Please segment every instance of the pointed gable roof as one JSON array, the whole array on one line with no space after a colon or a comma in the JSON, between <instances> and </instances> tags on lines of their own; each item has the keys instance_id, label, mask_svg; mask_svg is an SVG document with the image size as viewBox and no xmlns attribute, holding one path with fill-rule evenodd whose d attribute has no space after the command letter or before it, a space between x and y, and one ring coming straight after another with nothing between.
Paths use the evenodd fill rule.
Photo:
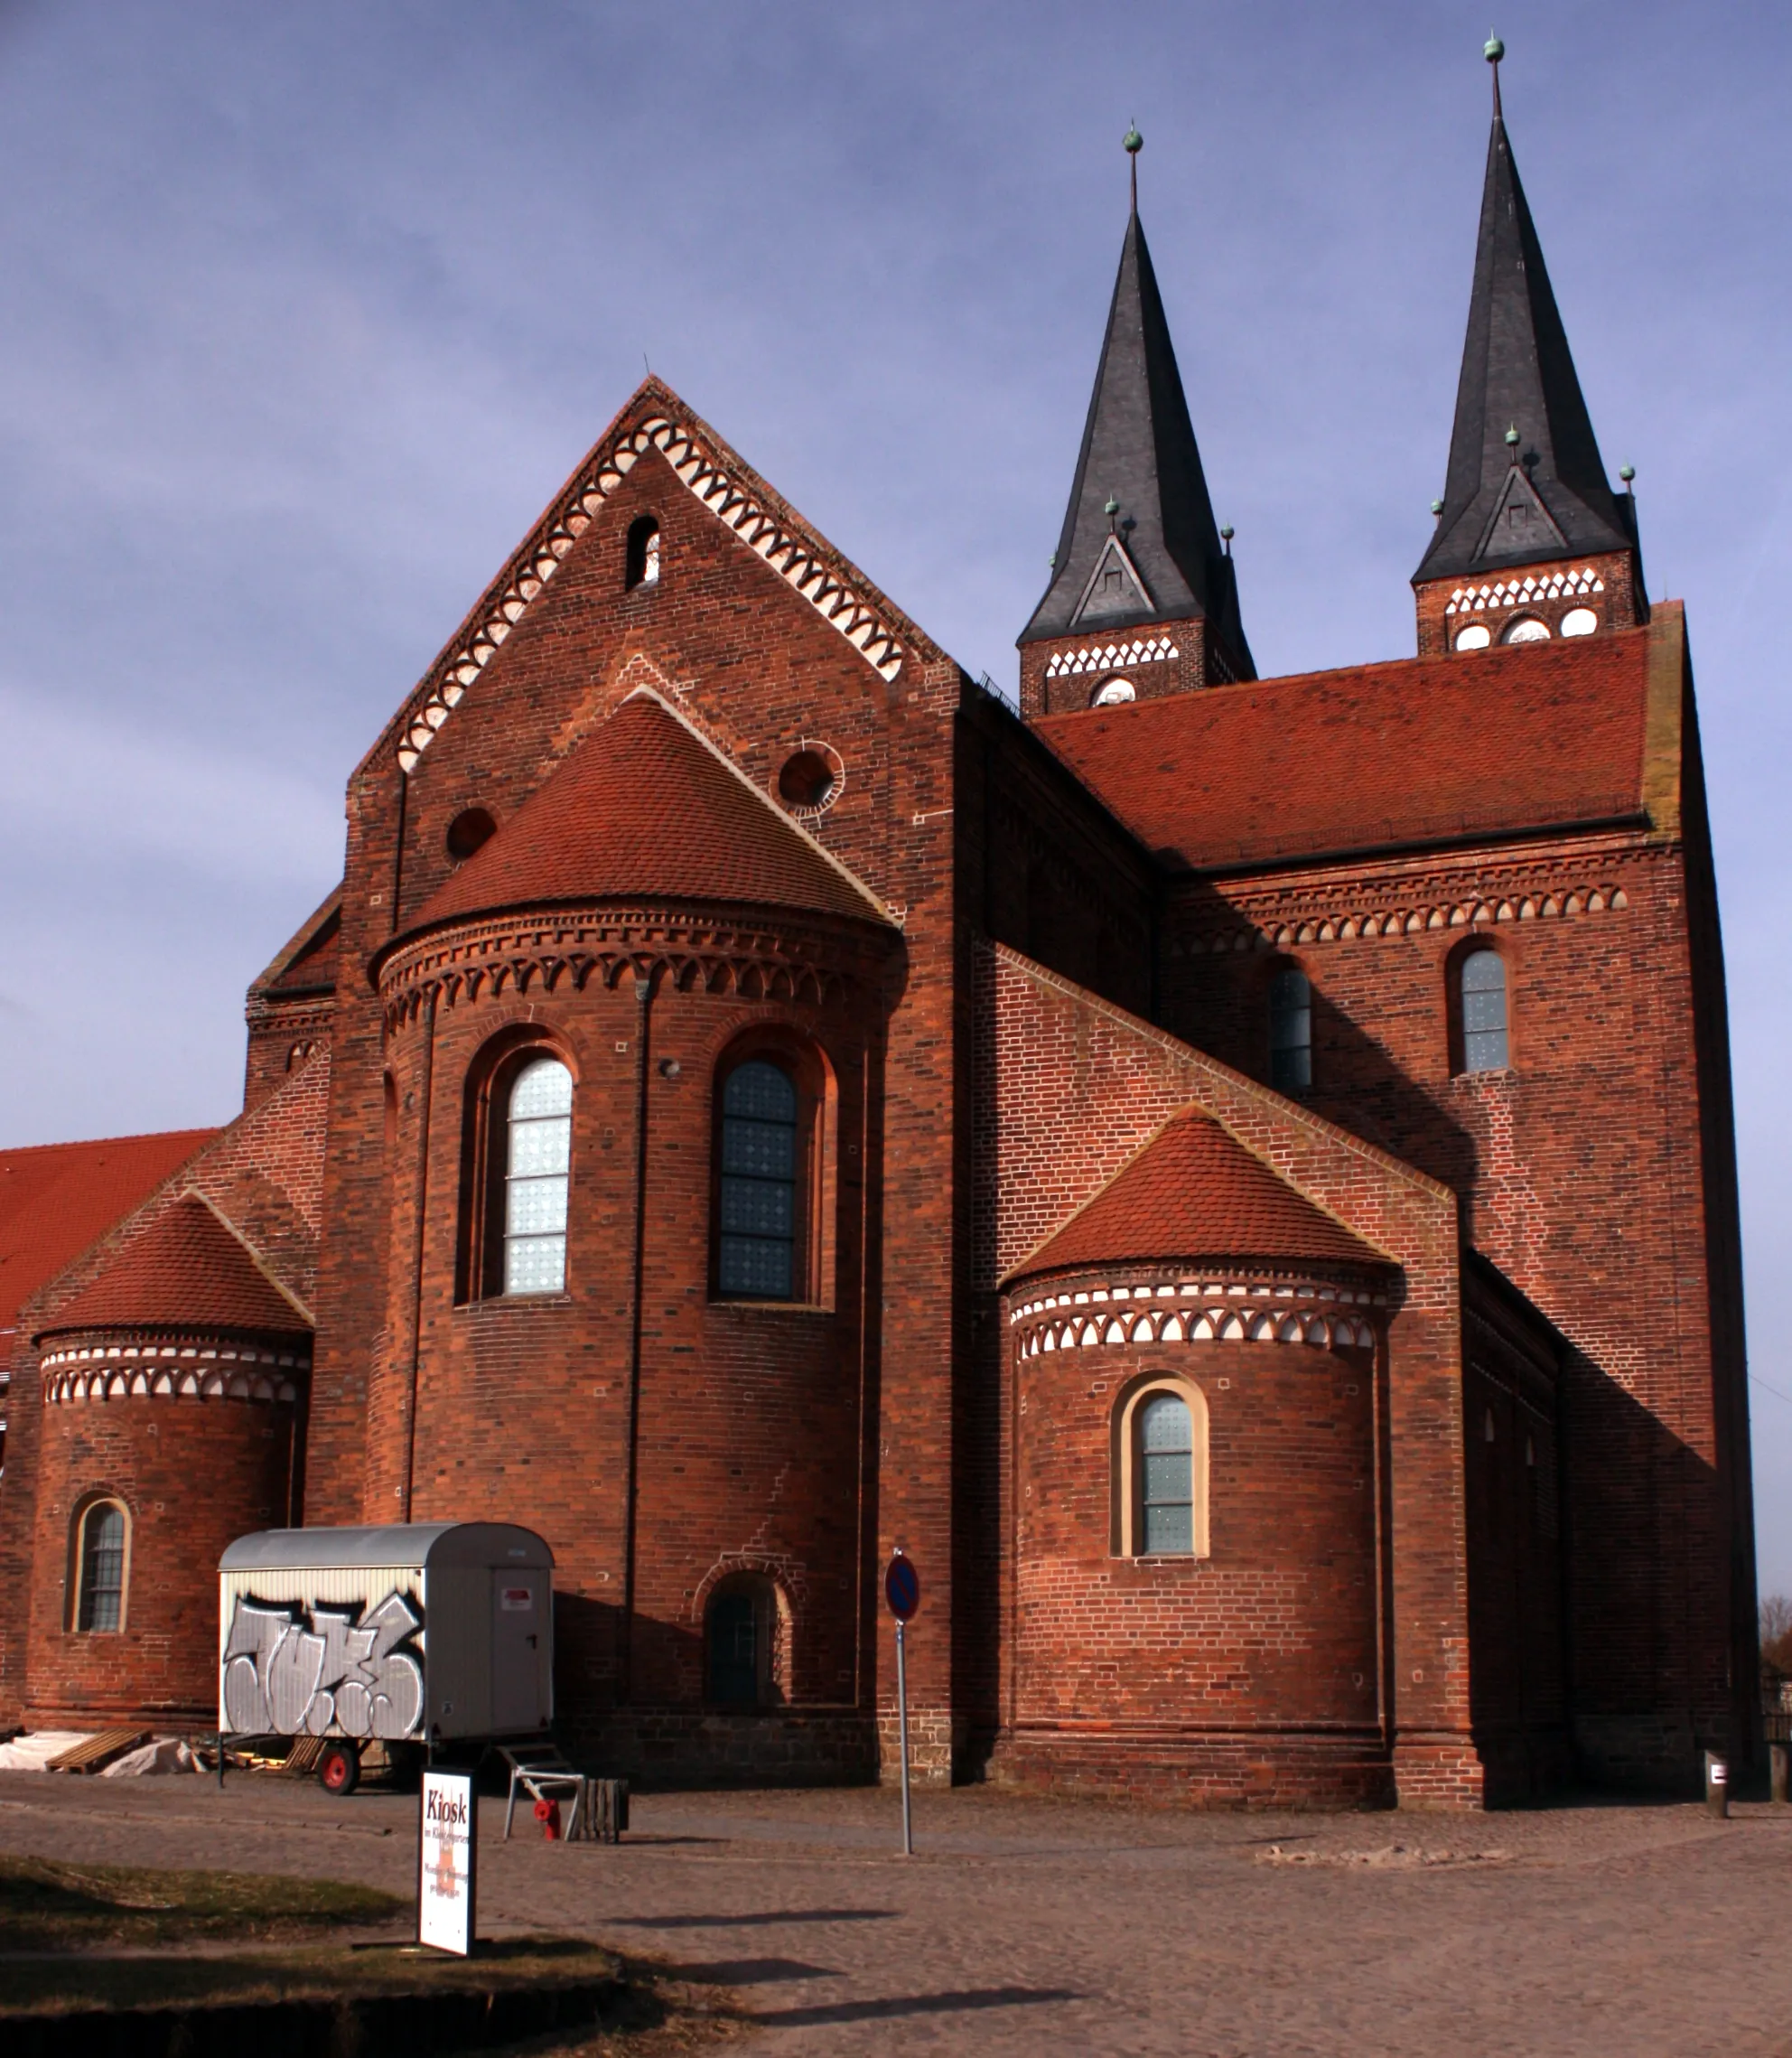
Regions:
<instances>
[{"instance_id":1,"label":"pointed gable roof","mask_svg":"<svg viewBox=\"0 0 1792 2058\"><path fill-rule=\"evenodd\" d=\"M1009 1276L1015 1277L1099 1265L1165 1260L1312 1261L1379 1266L1388 1263L1383 1255L1313 1204L1202 1110L1190 1107L1171 1118L1090 1202Z\"/></svg>"},{"instance_id":2,"label":"pointed gable roof","mask_svg":"<svg viewBox=\"0 0 1792 2058\"><path fill-rule=\"evenodd\" d=\"M187 1329L301 1334L312 1328L308 1314L260 1265L240 1235L198 1193L189 1192L154 1213L127 1237L86 1287L57 1313L41 1335L106 1328Z\"/></svg>"},{"instance_id":3,"label":"pointed gable roof","mask_svg":"<svg viewBox=\"0 0 1792 2058\"><path fill-rule=\"evenodd\" d=\"M785 908L886 923L890 918L873 894L657 695L644 688L632 694L561 763L506 824L436 890L419 914L415 928L504 908L633 896Z\"/></svg>"},{"instance_id":4,"label":"pointed gable roof","mask_svg":"<svg viewBox=\"0 0 1792 2058\"><path fill-rule=\"evenodd\" d=\"M1209 617L1242 677L1255 674L1239 621L1233 568L1221 546L1169 328L1142 225L1135 210L1128 221L1107 326L1050 584L1019 640L1022 643L1085 628L1124 627L1201 616ZM1118 562L1103 566L1116 536L1124 547ZM1119 503L1114 516L1106 511L1110 498Z\"/></svg>"},{"instance_id":5,"label":"pointed gable roof","mask_svg":"<svg viewBox=\"0 0 1792 2058\"><path fill-rule=\"evenodd\" d=\"M1497 99L1484 185L1473 285L1442 514L1414 582L1633 547L1629 526L1609 483ZM1526 519L1510 522L1507 511L1516 501Z\"/></svg>"}]
</instances>

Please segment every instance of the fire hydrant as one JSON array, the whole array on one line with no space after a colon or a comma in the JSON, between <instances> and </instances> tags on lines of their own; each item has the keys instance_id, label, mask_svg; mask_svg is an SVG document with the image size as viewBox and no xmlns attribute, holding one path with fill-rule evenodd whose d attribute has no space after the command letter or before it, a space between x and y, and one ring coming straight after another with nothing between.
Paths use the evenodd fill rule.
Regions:
<instances>
[{"instance_id":1,"label":"fire hydrant","mask_svg":"<svg viewBox=\"0 0 1792 2058\"><path fill-rule=\"evenodd\" d=\"M558 1840L561 1834L560 1807L556 1799L542 1798L535 1802L534 1814L537 1820L542 1824L544 1838L547 1840Z\"/></svg>"}]
</instances>

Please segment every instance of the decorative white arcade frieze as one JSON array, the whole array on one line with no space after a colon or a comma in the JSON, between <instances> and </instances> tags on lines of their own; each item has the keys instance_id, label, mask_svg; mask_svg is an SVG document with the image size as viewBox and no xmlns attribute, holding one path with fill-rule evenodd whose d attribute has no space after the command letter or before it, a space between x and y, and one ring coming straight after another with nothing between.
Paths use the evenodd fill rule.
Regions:
<instances>
[{"instance_id":1,"label":"decorative white arcade frieze","mask_svg":"<svg viewBox=\"0 0 1792 2058\"><path fill-rule=\"evenodd\" d=\"M1444 612L1447 616L1546 602L1604 592L1603 582L1591 567L1562 571L1540 579L1528 575L1521 580L1499 581L1488 585L1461 586L1454 590Z\"/></svg>"},{"instance_id":2,"label":"decorative white arcade frieze","mask_svg":"<svg viewBox=\"0 0 1792 2058\"><path fill-rule=\"evenodd\" d=\"M1054 651L1048 660L1045 676L1048 679L1088 674L1119 668L1174 659L1181 656L1180 648L1169 637L1155 637L1100 646Z\"/></svg>"},{"instance_id":3,"label":"decorative white arcade frieze","mask_svg":"<svg viewBox=\"0 0 1792 2058\"><path fill-rule=\"evenodd\" d=\"M297 1397L294 1376L310 1371L310 1359L304 1352L240 1347L143 1343L124 1345L71 1347L46 1353L41 1361L45 1405L144 1397L245 1399L260 1403L292 1402Z\"/></svg>"},{"instance_id":4,"label":"decorative white arcade frieze","mask_svg":"<svg viewBox=\"0 0 1792 2058\"><path fill-rule=\"evenodd\" d=\"M1030 1297L1012 1307L1009 1318L1022 1356L1107 1345L1160 1345L1211 1341L1293 1343L1321 1348L1375 1347L1374 1309L1386 1309L1387 1295L1338 1286L1189 1280L1170 1284L1090 1286Z\"/></svg>"}]
</instances>

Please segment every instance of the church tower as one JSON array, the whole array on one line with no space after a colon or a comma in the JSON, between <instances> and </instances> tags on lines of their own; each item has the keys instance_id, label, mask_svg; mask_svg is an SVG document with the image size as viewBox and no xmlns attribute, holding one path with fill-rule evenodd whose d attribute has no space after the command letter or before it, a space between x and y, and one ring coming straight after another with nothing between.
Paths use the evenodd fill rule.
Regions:
<instances>
[{"instance_id":1,"label":"church tower","mask_svg":"<svg viewBox=\"0 0 1792 2058\"><path fill-rule=\"evenodd\" d=\"M1493 70L1493 116L1470 306L1444 491L1432 543L1414 575L1420 656L1473 650L1497 644L1598 634L1635 626L1647 618L1632 494L1614 495L1608 481L1503 120L1498 70L1505 46L1495 37L1484 51Z\"/></svg>"},{"instance_id":2,"label":"church tower","mask_svg":"<svg viewBox=\"0 0 1792 2058\"><path fill-rule=\"evenodd\" d=\"M1132 205L1092 398L1050 585L1021 637L1021 710L1027 718L1116 701L1150 698L1256 676L1241 622L1227 530L1218 529L1165 315L1137 207L1136 161L1143 141L1135 128L1125 139L1132 163Z\"/></svg>"}]
</instances>

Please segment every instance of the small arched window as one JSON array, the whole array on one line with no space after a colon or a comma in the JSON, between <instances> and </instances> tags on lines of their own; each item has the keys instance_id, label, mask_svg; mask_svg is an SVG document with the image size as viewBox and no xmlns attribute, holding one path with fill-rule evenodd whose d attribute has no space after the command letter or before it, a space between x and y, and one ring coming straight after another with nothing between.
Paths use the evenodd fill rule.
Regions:
<instances>
[{"instance_id":1,"label":"small arched window","mask_svg":"<svg viewBox=\"0 0 1792 2058\"><path fill-rule=\"evenodd\" d=\"M1139 1446L1138 1479L1140 1486L1139 1536L1143 1555L1192 1555L1194 1545L1193 1424L1189 1404L1177 1393L1153 1393L1137 1411Z\"/></svg>"},{"instance_id":2,"label":"small arched window","mask_svg":"<svg viewBox=\"0 0 1792 2058\"><path fill-rule=\"evenodd\" d=\"M754 1057L729 1072L723 1086L721 1126L717 1278L720 1294L729 1298L795 1299L802 1289L799 1241L802 1230L799 1099L795 1081L783 1065Z\"/></svg>"},{"instance_id":3,"label":"small arched window","mask_svg":"<svg viewBox=\"0 0 1792 2058\"><path fill-rule=\"evenodd\" d=\"M1462 1071L1469 1072L1505 1070L1509 1064L1509 1050L1505 962L1499 952L1489 947L1470 951L1460 960L1458 970Z\"/></svg>"},{"instance_id":4,"label":"small arched window","mask_svg":"<svg viewBox=\"0 0 1792 2058\"><path fill-rule=\"evenodd\" d=\"M649 514L634 520L628 532L626 545L625 584L628 589L658 584L660 574L660 531L657 519Z\"/></svg>"},{"instance_id":5,"label":"small arched window","mask_svg":"<svg viewBox=\"0 0 1792 2058\"><path fill-rule=\"evenodd\" d=\"M110 1632L121 1630L124 1615L126 1561L127 1525L124 1508L115 1501L98 1501L79 1516L77 1541L78 1574L76 1627L79 1632Z\"/></svg>"},{"instance_id":6,"label":"small arched window","mask_svg":"<svg viewBox=\"0 0 1792 2058\"><path fill-rule=\"evenodd\" d=\"M506 1115L506 1146L503 1203L503 1294L558 1293L565 1289L573 1082L567 1065L552 1057L537 1057L525 1064L510 1083Z\"/></svg>"},{"instance_id":7,"label":"small arched window","mask_svg":"<svg viewBox=\"0 0 1792 2058\"><path fill-rule=\"evenodd\" d=\"M1269 1035L1272 1086L1283 1093L1299 1093L1311 1086L1311 991L1307 975L1293 968L1278 974L1271 985Z\"/></svg>"}]
</instances>

